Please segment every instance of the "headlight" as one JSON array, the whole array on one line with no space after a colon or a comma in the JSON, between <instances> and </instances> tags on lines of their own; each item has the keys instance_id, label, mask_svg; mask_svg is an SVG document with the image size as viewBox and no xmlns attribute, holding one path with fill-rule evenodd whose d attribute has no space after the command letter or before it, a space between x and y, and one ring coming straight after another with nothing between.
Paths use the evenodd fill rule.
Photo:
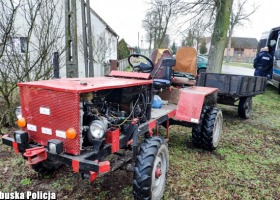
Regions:
<instances>
[{"instance_id":1,"label":"headlight","mask_svg":"<svg viewBox=\"0 0 280 200\"><path fill-rule=\"evenodd\" d=\"M55 139L50 139L52 140L48 140L48 151L53 154L61 154L63 151L63 142L59 140Z\"/></svg>"},{"instance_id":2,"label":"headlight","mask_svg":"<svg viewBox=\"0 0 280 200\"><path fill-rule=\"evenodd\" d=\"M106 118L102 118L102 120L95 120L90 124L90 128L89 130L93 138L97 139L101 139L105 134L108 126L108 123Z\"/></svg>"},{"instance_id":3,"label":"headlight","mask_svg":"<svg viewBox=\"0 0 280 200\"><path fill-rule=\"evenodd\" d=\"M24 144L28 143L28 133L24 131L20 130L18 130L14 132L14 138L15 142L22 144Z\"/></svg>"},{"instance_id":4,"label":"headlight","mask_svg":"<svg viewBox=\"0 0 280 200\"><path fill-rule=\"evenodd\" d=\"M18 119L22 118L21 106L17 106L19 107L16 107L15 113L17 118Z\"/></svg>"}]
</instances>

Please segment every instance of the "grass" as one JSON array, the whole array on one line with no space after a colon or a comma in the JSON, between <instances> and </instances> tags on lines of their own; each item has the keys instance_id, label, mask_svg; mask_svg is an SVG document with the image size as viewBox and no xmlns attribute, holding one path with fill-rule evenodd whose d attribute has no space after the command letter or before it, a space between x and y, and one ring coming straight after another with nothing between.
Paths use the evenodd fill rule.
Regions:
<instances>
[{"instance_id":1,"label":"grass","mask_svg":"<svg viewBox=\"0 0 280 200\"><path fill-rule=\"evenodd\" d=\"M228 62L230 63L223 62L223 65L226 65L240 67L249 68L253 69L253 63L246 63L232 62Z\"/></svg>"},{"instance_id":2,"label":"grass","mask_svg":"<svg viewBox=\"0 0 280 200\"><path fill-rule=\"evenodd\" d=\"M244 121L237 116L237 107L218 105L222 107L224 119L223 130L223 135L217 150L213 152L209 152L199 149L192 148L191 139L191 129L179 126L175 126L171 128L169 147L170 161L170 166L164 198L169 200L192 199L272 199L280 199L280 118L279 95L274 87L268 86L265 94L257 96L253 98L253 113L250 119ZM61 168L52 175L43 177L39 176L25 165L25 161L18 155L15 155L10 148L0 144L0 191L4 192L19 191L47 191L56 192L58 199L133 199L132 192L132 183L133 173L119 170L98 178L96 181L90 184L86 181L81 179L79 174L73 173L70 168L65 166Z\"/></svg>"}]
</instances>

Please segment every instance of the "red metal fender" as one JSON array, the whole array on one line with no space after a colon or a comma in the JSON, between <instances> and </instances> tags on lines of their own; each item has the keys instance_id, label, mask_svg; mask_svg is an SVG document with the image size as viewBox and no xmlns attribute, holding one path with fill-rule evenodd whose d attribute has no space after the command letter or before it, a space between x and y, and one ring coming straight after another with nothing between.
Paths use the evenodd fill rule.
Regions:
<instances>
[{"instance_id":1,"label":"red metal fender","mask_svg":"<svg viewBox=\"0 0 280 200\"><path fill-rule=\"evenodd\" d=\"M205 97L218 91L218 89L216 88L202 87L191 87L187 88L184 88L180 90L180 92L178 104L175 116L176 121L177 120L186 121L192 123L198 124L199 122L202 109Z\"/></svg>"}]
</instances>

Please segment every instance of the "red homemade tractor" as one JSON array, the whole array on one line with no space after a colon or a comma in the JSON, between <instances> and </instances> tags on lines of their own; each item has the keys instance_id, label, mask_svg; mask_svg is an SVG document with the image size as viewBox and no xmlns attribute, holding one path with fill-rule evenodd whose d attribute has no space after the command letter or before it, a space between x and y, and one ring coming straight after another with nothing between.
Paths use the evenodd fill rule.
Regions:
<instances>
[{"instance_id":1,"label":"red homemade tractor","mask_svg":"<svg viewBox=\"0 0 280 200\"><path fill-rule=\"evenodd\" d=\"M169 163L168 145L170 125L176 124L192 127L192 140L194 145L209 150L214 150L217 146L222 132L222 112L216 107L217 95L217 88L211 88L180 85L172 86L172 69L176 64L173 58L164 59L156 70L152 61L145 56L134 54L129 59L134 72L113 71L106 77L58 79L23 83L19 83L21 104L21 111L18 123L22 130L14 131L13 138L6 135L2 137L3 144L11 146L16 153L21 153L26 158L29 165L36 171L43 174L54 170L63 164L70 166L74 172L80 173L83 177L93 181L98 175L112 171L124 166L134 171L133 189L134 199L160 199L164 192ZM161 108L152 108L154 94L158 94L165 103ZM161 125L167 129L164 137L158 136L158 128ZM139 62L132 62L134 56ZM122 159L112 159L113 156Z\"/></svg>"}]
</instances>

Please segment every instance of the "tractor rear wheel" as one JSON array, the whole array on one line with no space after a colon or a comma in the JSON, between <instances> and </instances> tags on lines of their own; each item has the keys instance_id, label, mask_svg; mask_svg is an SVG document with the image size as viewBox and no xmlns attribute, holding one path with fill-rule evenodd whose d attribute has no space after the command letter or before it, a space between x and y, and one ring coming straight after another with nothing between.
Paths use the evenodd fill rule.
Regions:
<instances>
[{"instance_id":1,"label":"tractor rear wheel","mask_svg":"<svg viewBox=\"0 0 280 200\"><path fill-rule=\"evenodd\" d=\"M153 137L145 140L142 144L140 148L139 153L137 157L134 170L133 189L134 199L145 199L153 200L162 199L165 188L166 180L169 164L169 157L168 148L164 138L160 137Z\"/></svg>"},{"instance_id":2,"label":"tractor rear wheel","mask_svg":"<svg viewBox=\"0 0 280 200\"><path fill-rule=\"evenodd\" d=\"M252 113L252 97L241 97L239 101L238 110L238 114L241 118L245 119L248 119Z\"/></svg>"},{"instance_id":3,"label":"tractor rear wheel","mask_svg":"<svg viewBox=\"0 0 280 200\"><path fill-rule=\"evenodd\" d=\"M220 109L216 108L210 108L205 114L204 120L202 128L202 145L203 149L211 151L216 149L220 139L222 131L222 127L223 119L222 112Z\"/></svg>"},{"instance_id":4,"label":"tractor rear wheel","mask_svg":"<svg viewBox=\"0 0 280 200\"><path fill-rule=\"evenodd\" d=\"M204 106L202 109L200 117L200 121L199 124L195 124L192 128L192 143L194 147L199 148L201 147L202 143L202 129L204 117L206 112L210 107L208 106Z\"/></svg>"}]
</instances>

